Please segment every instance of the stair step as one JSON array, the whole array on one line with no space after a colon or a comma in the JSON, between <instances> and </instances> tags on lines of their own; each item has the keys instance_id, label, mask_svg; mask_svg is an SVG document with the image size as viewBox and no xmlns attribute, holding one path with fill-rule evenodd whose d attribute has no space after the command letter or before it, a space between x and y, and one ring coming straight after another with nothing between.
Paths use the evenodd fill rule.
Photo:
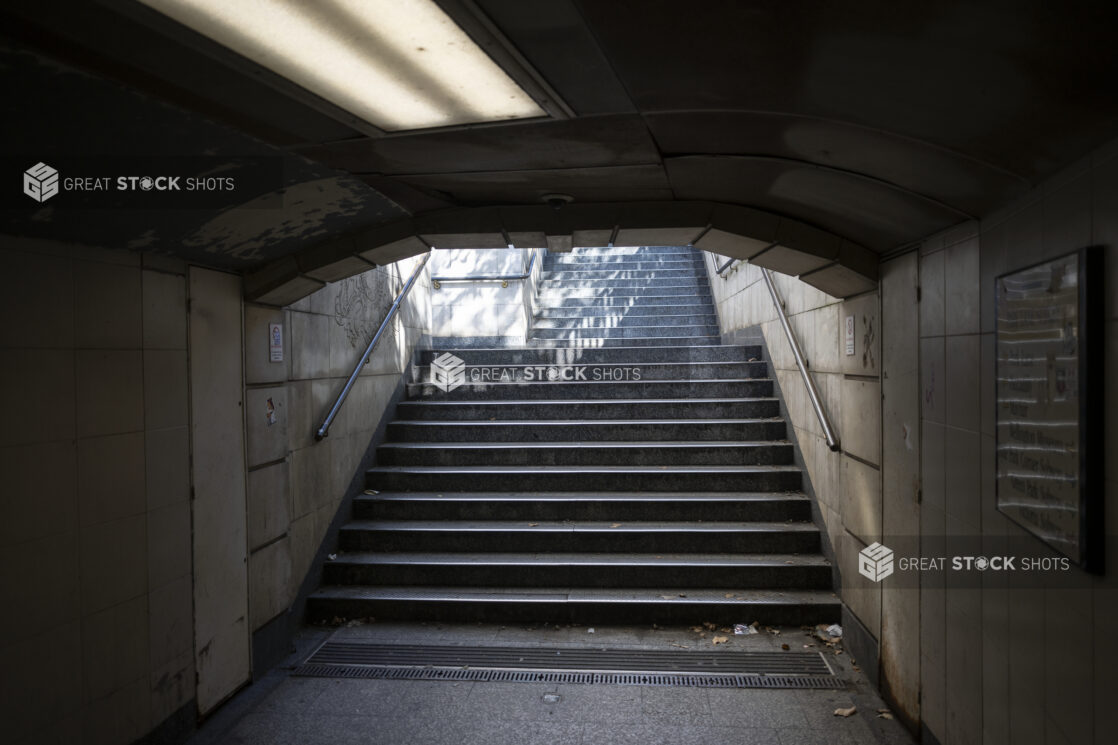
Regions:
<instances>
[{"instance_id":1,"label":"stair step","mask_svg":"<svg viewBox=\"0 0 1118 745\"><path fill-rule=\"evenodd\" d=\"M771 397L773 393L773 379L732 380L712 379L708 380L662 380L614 381L474 383L466 381L451 391L443 391L431 383L412 383L407 386L409 398L437 398L443 400L534 400L564 398L601 399L635 398L660 399L687 397L712 398L735 397Z\"/></svg>"},{"instance_id":2,"label":"stair step","mask_svg":"<svg viewBox=\"0 0 1118 745\"><path fill-rule=\"evenodd\" d=\"M677 307L689 307L694 306L711 307L711 296L705 292L690 293L680 292L669 294L652 294L637 292L611 292L607 290L587 291L580 295L577 290L553 290L547 294L541 293L537 295L537 306L548 308L593 308L598 307L621 308L633 308L643 306L654 306L677 305Z\"/></svg>"},{"instance_id":3,"label":"stair step","mask_svg":"<svg viewBox=\"0 0 1118 745\"><path fill-rule=\"evenodd\" d=\"M607 278L599 279L541 279L539 283L539 289L543 292L556 289L616 289L631 288L647 290L685 289L694 292L700 288L709 293L709 286L706 277L646 277L635 279L611 279Z\"/></svg>"},{"instance_id":4,"label":"stair step","mask_svg":"<svg viewBox=\"0 0 1118 745\"><path fill-rule=\"evenodd\" d=\"M622 589L586 587L570 588L443 587L373 587L325 586L308 598L308 613L310 621L329 621L336 617L373 617L384 619L486 621L498 619L510 622L548 621L553 623L606 624L693 624L706 621L723 624L757 621L766 625L799 625L841 621L841 603L831 590L715 588L678 588Z\"/></svg>"},{"instance_id":5,"label":"stair step","mask_svg":"<svg viewBox=\"0 0 1118 745\"><path fill-rule=\"evenodd\" d=\"M471 383L504 382L554 382L562 379L570 380L601 381L615 379L638 378L643 381L691 380L733 380L768 379L768 363L761 362L694 363L686 362L626 364L616 362L593 364L580 363L531 365L509 364L467 364L461 367L465 380ZM431 365L416 365L413 370L414 382L427 384L433 381Z\"/></svg>"},{"instance_id":6,"label":"stair step","mask_svg":"<svg viewBox=\"0 0 1118 745\"><path fill-rule=\"evenodd\" d=\"M546 328L561 329L642 327L717 326L717 315L709 313L702 313L652 316L648 315L623 315L597 316L571 315L564 317L536 317L533 322L533 329L542 329Z\"/></svg>"},{"instance_id":7,"label":"stair step","mask_svg":"<svg viewBox=\"0 0 1118 745\"><path fill-rule=\"evenodd\" d=\"M577 247L561 255L565 257L604 256L616 256L677 254L691 256L701 256L697 249L685 246L603 246L601 247Z\"/></svg>"},{"instance_id":8,"label":"stair step","mask_svg":"<svg viewBox=\"0 0 1118 745\"><path fill-rule=\"evenodd\" d=\"M604 287L590 287L540 286L537 298L540 305L552 305L568 299L596 299L611 298L615 299L656 298L658 301L650 304L662 304L664 298L679 296L688 297L694 301L708 303L712 302L710 291L705 284L696 283L691 285L672 285Z\"/></svg>"},{"instance_id":9,"label":"stair step","mask_svg":"<svg viewBox=\"0 0 1118 745\"><path fill-rule=\"evenodd\" d=\"M565 282L575 285L588 281L599 280L635 280L648 281L672 279L691 280L706 280L706 274L701 264L682 268L659 268L647 269L590 267L545 269L541 276L541 281L554 282Z\"/></svg>"},{"instance_id":10,"label":"stair step","mask_svg":"<svg viewBox=\"0 0 1118 745\"><path fill-rule=\"evenodd\" d=\"M776 554L686 553L557 553L401 552L343 552L325 564L323 581L327 584L476 586L489 585L512 587L574 586L589 587L725 587L822 589L830 586L832 570L830 564L819 555Z\"/></svg>"},{"instance_id":11,"label":"stair step","mask_svg":"<svg viewBox=\"0 0 1118 745\"><path fill-rule=\"evenodd\" d=\"M635 441L654 442L677 440L780 440L786 437L786 423L780 418L716 419L694 420L663 419L569 420L421 421L396 420L388 424L387 437L389 442L406 443L431 442L568 442L572 441L593 442Z\"/></svg>"},{"instance_id":12,"label":"stair step","mask_svg":"<svg viewBox=\"0 0 1118 745\"><path fill-rule=\"evenodd\" d=\"M546 270L600 270L611 269L655 271L661 269L694 269L705 270L705 263L701 258L678 256L656 260L652 260L647 257L606 257L570 259L546 258L542 266Z\"/></svg>"},{"instance_id":13,"label":"stair step","mask_svg":"<svg viewBox=\"0 0 1118 745\"><path fill-rule=\"evenodd\" d=\"M383 552L544 552L623 553L644 552L659 555L687 552L706 553L720 552L746 554L808 554L819 550L819 530L810 522L787 523L737 522L651 522L485 521L355 520L342 527L339 548L344 552L376 551Z\"/></svg>"},{"instance_id":14,"label":"stair step","mask_svg":"<svg viewBox=\"0 0 1118 745\"><path fill-rule=\"evenodd\" d=\"M528 337L536 339L569 339L573 340L590 339L622 339L657 338L665 335L678 336L696 336L717 337L719 333L718 324L704 324L700 325L686 325L659 327L655 326L590 327L574 328L546 328L534 327Z\"/></svg>"},{"instance_id":15,"label":"stair step","mask_svg":"<svg viewBox=\"0 0 1118 745\"><path fill-rule=\"evenodd\" d=\"M536 319L587 319L601 317L628 319L644 316L656 318L671 315L709 315L714 313L711 303L691 303L682 301L678 304L664 305L635 305L613 306L608 305L575 307L569 306L555 306L537 307Z\"/></svg>"},{"instance_id":16,"label":"stair step","mask_svg":"<svg viewBox=\"0 0 1118 745\"><path fill-rule=\"evenodd\" d=\"M628 490L653 491L793 491L801 489L801 471L790 465L739 465L735 466L555 466L542 468L529 466L379 466L366 471L366 484L369 489L389 491L428 491L499 490L514 485L519 489L577 491L597 489L616 491Z\"/></svg>"},{"instance_id":17,"label":"stair step","mask_svg":"<svg viewBox=\"0 0 1118 745\"><path fill-rule=\"evenodd\" d=\"M644 398L588 400L580 399L542 399L530 401L508 400L500 401L404 400L397 405L397 417L402 420L444 420L467 421L524 420L528 421L583 420L615 420L628 418L649 419L662 417L689 420L711 419L723 416L733 418L764 418L780 416L779 400L773 397L741 398L726 397L708 398L695 397L651 400Z\"/></svg>"},{"instance_id":18,"label":"stair step","mask_svg":"<svg viewBox=\"0 0 1118 745\"><path fill-rule=\"evenodd\" d=\"M574 336L564 339L551 339L529 338L527 344L533 347L603 348L608 347L649 346L666 346L721 345L721 336L711 335L709 336L679 336L612 338L581 336Z\"/></svg>"},{"instance_id":19,"label":"stair step","mask_svg":"<svg viewBox=\"0 0 1118 745\"><path fill-rule=\"evenodd\" d=\"M804 521L811 519L811 502L803 493L744 492L740 493L674 492L655 493L633 492L383 492L359 495L354 501L354 517L358 519L467 520L599 520L613 522L654 517L663 520Z\"/></svg>"},{"instance_id":20,"label":"stair step","mask_svg":"<svg viewBox=\"0 0 1118 745\"><path fill-rule=\"evenodd\" d=\"M720 465L787 465L793 462L792 444L788 442L765 441L743 442L717 441L679 442L666 441L651 443L618 441L590 443L572 442L513 442L479 443L436 442L422 443L385 443L377 448L377 464L387 466L531 466L540 467L563 466L653 466L670 465L697 466Z\"/></svg>"},{"instance_id":21,"label":"stair step","mask_svg":"<svg viewBox=\"0 0 1118 745\"><path fill-rule=\"evenodd\" d=\"M673 346L659 347L647 345L643 346L618 346L606 348L573 347L471 349L455 349L425 350L418 353L416 365L429 365L433 359L448 351L471 365L585 364L607 363L630 364L704 362L742 362L761 359L761 348L757 346L708 345L704 346Z\"/></svg>"}]
</instances>

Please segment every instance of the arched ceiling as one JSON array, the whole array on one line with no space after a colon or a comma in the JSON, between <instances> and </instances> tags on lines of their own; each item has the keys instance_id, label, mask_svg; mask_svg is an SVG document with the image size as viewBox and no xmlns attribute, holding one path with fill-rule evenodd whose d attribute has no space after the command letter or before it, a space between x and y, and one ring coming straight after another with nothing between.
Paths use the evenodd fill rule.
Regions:
<instances>
[{"instance_id":1,"label":"arched ceiling","mask_svg":"<svg viewBox=\"0 0 1118 745\"><path fill-rule=\"evenodd\" d=\"M727 255L754 256L837 295L855 293L876 280L876 258L953 224L989 213L1118 133L1118 4L1102 2L751 2L728 0L438 0L478 40L512 52L558 99L549 118L391 134L374 132L130 0L44 0L6 4L0 22L0 74L5 83L5 156L40 160L63 147L109 155L129 152L277 156L285 163L285 210L147 213L143 222L102 214L67 215L62 204L45 211L32 203L3 202L3 232L164 252L247 273L250 295L280 303L338 277L436 245L528 241L601 240L602 235L659 242L685 237ZM573 203L557 211L538 206L554 192L571 196Z\"/></svg>"}]
</instances>

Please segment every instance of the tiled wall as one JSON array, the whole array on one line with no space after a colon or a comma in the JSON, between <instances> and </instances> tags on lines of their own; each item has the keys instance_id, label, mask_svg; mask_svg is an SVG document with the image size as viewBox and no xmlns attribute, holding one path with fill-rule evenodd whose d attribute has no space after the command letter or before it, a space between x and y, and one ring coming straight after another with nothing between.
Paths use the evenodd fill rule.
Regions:
<instances>
[{"instance_id":1,"label":"tiled wall","mask_svg":"<svg viewBox=\"0 0 1118 745\"><path fill-rule=\"evenodd\" d=\"M1118 442L1118 390L1113 382L1118 363L1118 148L1111 145L1065 170L1011 206L979 222L967 223L923 241L919 253L919 314L922 483L921 532L931 542L936 536L981 535L991 555L1010 537L1027 542L1032 539L994 508L994 279L997 275L1090 245L1107 247L1106 361L1108 370L1106 400L1088 404L1105 408L1109 454ZM1118 683L1112 660L1118 659L1118 639L1112 631L1118 612L1118 476L1115 457L1106 458L1107 575L1071 589L1036 588L1008 583L1006 576L990 573L981 590L945 589L944 578L929 578L921 595L920 625L922 710L924 724L941 743L1112 743L1118 720L1113 700Z\"/></svg>"},{"instance_id":2,"label":"tiled wall","mask_svg":"<svg viewBox=\"0 0 1118 745\"><path fill-rule=\"evenodd\" d=\"M285 309L245 304L246 441L248 471L249 603L251 627L254 632L287 613L336 514L417 343L430 327L430 297L429 268L422 274L351 391L327 438L316 443L313 435L402 286L420 259L416 257L333 283ZM270 362L268 324L282 323L285 345L283 362Z\"/></svg>"},{"instance_id":3,"label":"tiled wall","mask_svg":"<svg viewBox=\"0 0 1118 745\"><path fill-rule=\"evenodd\" d=\"M3 678L16 684L2 692L5 742L125 743L133 741L184 708L193 720L193 667L185 265L137 254L4 237L0 239L0 275L6 279L0 307L0 410L5 421L0 433L0 593L5 606L0 623L0 646L8 668Z\"/></svg>"},{"instance_id":4,"label":"tiled wall","mask_svg":"<svg viewBox=\"0 0 1118 745\"><path fill-rule=\"evenodd\" d=\"M714 272L724 259L705 254L723 334L760 326L772 358L772 363L830 540L842 572L844 601L876 639L880 630L880 590L857 573L857 554L865 545L881 538L880 326L876 291L847 300L836 299L791 277L774 273L773 278L824 405L841 441L842 453L833 453L828 447L759 267L739 262L721 278ZM854 353L846 354L845 317L855 318Z\"/></svg>"}]
</instances>

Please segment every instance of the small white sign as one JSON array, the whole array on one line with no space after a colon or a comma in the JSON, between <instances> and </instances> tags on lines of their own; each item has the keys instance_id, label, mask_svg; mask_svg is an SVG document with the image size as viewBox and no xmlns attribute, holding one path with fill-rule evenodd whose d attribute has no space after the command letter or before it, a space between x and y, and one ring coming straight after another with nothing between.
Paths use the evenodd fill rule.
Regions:
<instances>
[{"instance_id":1,"label":"small white sign","mask_svg":"<svg viewBox=\"0 0 1118 745\"><path fill-rule=\"evenodd\" d=\"M283 335L282 324L278 323L271 323L269 326L269 344L270 362L282 362L284 358L283 355Z\"/></svg>"},{"instance_id":2,"label":"small white sign","mask_svg":"<svg viewBox=\"0 0 1118 745\"><path fill-rule=\"evenodd\" d=\"M855 315L849 315L845 317L845 354L852 357L855 353Z\"/></svg>"}]
</instances>

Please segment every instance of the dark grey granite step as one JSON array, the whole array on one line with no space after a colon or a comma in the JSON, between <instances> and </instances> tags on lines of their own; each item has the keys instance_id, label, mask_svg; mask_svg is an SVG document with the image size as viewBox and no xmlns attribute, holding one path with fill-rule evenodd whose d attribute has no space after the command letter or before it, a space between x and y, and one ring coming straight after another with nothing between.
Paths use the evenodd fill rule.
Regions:
<instances>
[{"instance_id":1,"label":"dark grey granite step","mask_svg":"<svg viewBox=\"0 0 1118 745\"><path fill-rule=\"evenodd\" d=\"M841 621L841 603L831 590L717 588L671 587L643 589L618 588L391 587L326 586L313 593L308 600L308 620L327 622L338 617L414 620L437 620L574 623L585 624L695 624L706 621L721 624L757 621L766 625L809 625Z\"/></svg>"},{"instance_id":2,"label":"dark grey granite step","mask_svg":"<svg viewBox=\"0 0 1118 745\"><path fill-rule=\"evenodd\" d=\"M393 421L388 426L387 437L389 442L550 442L575 441L590 442L633 441L656 442L679 440L780 440L786 437L786 427L782 418L766 419L726 419L688 420L670 419L636 420L632 419L612 420L553 421L539 420L460 421Z\"/></svg>"},{"instance_id":3,"label":"dark grey granite step","mask_svg":"<svg viewBox=\"0 0 1118 745\"><path fill-rule=\"evenodd\" d=\"M719 335L719 327L715 324L702 325L672 326L661 327L649 326L599 327L575 328L533 328L530 333L530 338L539 339L618 339L641 338L658 338L669 335L674 336L687 336L691 335L712 337Z\"/></svg>"},{"instance_id":4,"label":"dark grey granite step","mask_svg":"<svg viewBox=\"0 0 1118 745\"><path fill-rule=\"evenodd\" d=\"M580 491L590 490L625 491L798 491L802 487L801 473L795 466L560 466L541 468L526 466L385 466L368 469L366 481L367 488L384 491L455 491L472 490L493 491L504 489Z\"/></svg>"},{"instance_id":5,"label":"dark grey granite step","mask_svg":"<svg viewBox=\"0 0 1118 745\"><path fill-rule=\"evenodd\" d=\"M722 417L735 418L767 418L780 416L779 400L772 397L745 398L739 397L707 398L689 397L670 399L616 399L612 400L560 399L476 401L426 400L403 401L398 404L396 414L399 420L443 420L466 421L513 420L535 421L552 420L601 420L670 418L700 420Z\"/></svg>"},{"instance_id":6,"label":"dark grey granite step","mask_svg":"<svg viewBox=\"0 0 1118 745\"><path fill-rule=\"evenodd\" d=\"M620 347L629 346L674 346L717 345L721 344L721 337L717 335L708 336L670 336L621 338L587 337L578 336L564 339L552 339L531 337L525 342L529 347L561 347L584 348ZM665 333L675 331L675 329L664 329Z\"/></svg>"},{"instance_id":7,"label":"dark grey granite step","mask_svg":"<svg viewBox=\"0 0 1118 745\"><path fill-rule=\"evenodd\" d=\"M810 522L687 522L643 521L611 522L571 521L389 520L353 520L341 529L339 548L344 552L406 552L571 553L650 553L656 556L691 553L770 554L811 554L820 550L819 530Z\"/></svg>"},{"instance_id":8,"label":"dark grey granite step","mask_svg":"<svg viewBox=\"0 0 1118 745\"><path fill-rule=\"evenodd\" d=\"M712 313L677 314L656 316L646 315L632 315L588 316L576 315L559 318L553 317L538 317L532 322L533 329L552 328L557 329L604 328L631 327L652 327L656 328L690 326L717 327L718 320L716 314Z\"/></svg>"},{"instance_id":9,"label":"dark grey granite step","mask_svg":"<svg viewBox=\"0 0 1118 745\"><path fill-rule=\"evenodd\" d=\"M338 553L336 559L324 565L324 583L334 585L430 585L451 586L562 587L566 586L646 588L668 587L689 588L714 587L764 589L784 588L823 589L831 585L831 565L819 555L773 554L686 553L664 554L628 553L534 553L426 552L389 553L361 551Z\"/></svg>"},{"instance_id":10,"label":"dark grey granite step","mask_svg":"<svg viewBox=\"0 0 1118 745\"><path fill-rule=\"evenodd\" d=\"M706 284L681 285L677 283L672 285L603 287L593 286L570 287L561 285L557 286L540 286L537 298L540 305L555 305L564 300L579 298L645 298L679 296L694 298L711 303L711 296ZM655 304L663 304L662 300Z\"/></svg>"},{"instance_id":11,"label":"dark grey granite step","mask_svg":"<svg viewBox=\"0 0 1118 745\"><path fill-rule=\"evenodd\" d=\"M637 378L648 381L679 380L709 380L718 379L733 380L762 379L768 377L768 363L762 362L691 363L685 362L635 364L619 361L618 362L591 364L584 363L523 365L501 364L489 364L483 365L467 364L460 368L466 381L473 383L550 381L573 378L591 380ZM413 370L413 383L429 383L433 381L431 365L418 365Z\"/></svg>"},{"instance_id":12,"label":"dark grey granite step","mask_svg":"<svg viewBox=\"0 0 1118 745\"><path fill-rule=\"evenodd\" d=\"M760 346L733 346L727 345L683 346L678 345L664 347L646 346L598 348L580 347L468 349L454 349L426 350L417 352L416 365L429 365L433 359L449 351L469 365L570 364L599 364L604 363L635 364L701 362L743 362L761 359Z\"/></svg>"},{"instance_id":13,"label":"dark grey granite step","mask_svg":"<svg viewBox=\"0 0 1118 745\"><path fill-rule=\"evenodd\" d=\"M712 398L769 397L773 396L773 382L770 378L749 380L673 380L587 381L571 382L479 383L465 382L453 390L445 391L430 383L412 383L407 386L409 399L466 400L522 400L585 399L674 399L684 397Z\"/></svg>"},{"instance_id":14,"label":"dark grey granite step","mask_svg":"<svg viewBox=\"0 0 1118 745\"><path fill-rule=\"evenodd\" d=\"M537 308L536 318L575 318L586 319L602 316L625 318L644 316L652 317L664 315L694 314L707 315L714 313L713 304L702 302L681 302L673 304L657 305L594 306L549 306Z\"/></svg>"},{"instance_id":15,"label":"dark grey granite step","mask_svg":"<svg viewBox=\"0 0 1118 745\"><path fill-rule=\"evenodd\" d=\"M454 442L384 443L377 448L377 464L387 466L530 466L544 468L552 466L659 466L786 465L793 463L792 443L784 441L694 441L690 442L672 441L648 442L613 441L609 442L485 442L470 443Z\"/></svg>"},{"instance_id":16,"label":"dark grey granite step","mask_svg":"<svg viewBox=\"0 0 1118 745\"><path fill-rule=\"evenodd\" d=\"M728 493L693 492L540 492L379 492L360 495L353 501L355 519L410 520L440 520L605 521L611 523L628 520L696 521L756 521L801 522L811 520L811 506L808 496L797 492L750 492Z\"/></svg>"},{"instance_id":17,"label":"dark grey granite step","mask_svg":"<svg viewBox=\"0 0 1118 745\"><path fill-rule=\"evenodd\" d=\"M700 288L707 290L709 285L706 277L645 277L633 279L581 279L577 280L559 279L541 279L539 283L539 291L544 292L556 289L592 289L615 288L632 288L650 291L658 291L662 289L685 288L694 291Z\"/></svg>"},{"instance_id":18,"label":"dark grey granite step","mask_svg":"<svg viewBox=\"0 0 1118 745\"><path fill-rule=\"evenodd\" d=\"M578 268L546 269L541 275L541 281L556 282L565 282L577 285L589 280L642 280L646 281L675 279L696 280L706 280L705 269L699 265L685 268L630 269L626 268Z\"/></svg>"}]
</instances>

